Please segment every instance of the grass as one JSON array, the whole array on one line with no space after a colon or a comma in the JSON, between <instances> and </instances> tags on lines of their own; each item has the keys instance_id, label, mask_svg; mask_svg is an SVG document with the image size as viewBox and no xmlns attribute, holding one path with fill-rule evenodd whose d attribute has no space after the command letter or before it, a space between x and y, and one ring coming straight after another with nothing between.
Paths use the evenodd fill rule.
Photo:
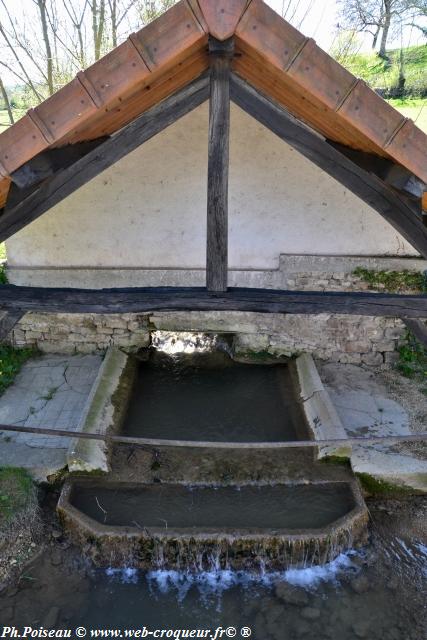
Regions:
<instances>
[{"instance_id":1,"label":"grass","mask_svg":"<svg viewBox=\"0 0 427 640\"><path fill-rule=\"evenodd\" d=\"M396 365L397 369L406 377L410 378L420 383L422 392L427 395L427 348L417 340L411 332L407 331L405 338L406 343L399 348L399 359Z\"/></svg>"},{"instance_id":2,"label":"grass","mask_svg":"<svg viewBox=\"0 0 427 640\"><path fill-rule=\"evenodd\" d=\"M8 113L4 108L0 112L0 134L10 126L10 124ZM15 122L22 117L26 113L26 109L13 109L13 114Z\"/></svg>"},{"instance_id":3,"label":"grass","mask_svg":"<svg viewBox=\"0 0 427 640\"><path fill-rule=\"evenodd\" d=\"M391 99L387 101L404 116L413 120L418 127L427 133L427 99L406 97L406 98Z\"/></svg>"},{"instance_id":4,"label":"grass","mask_svg":"<svg viewBox=\"0 0 427 640\"><path fill-rule=\"evenodd\" d=\"M367 54L357 54L351 57L344 63L347 69L357 76L366 81L371 87L384 89L389 91L394 89L398 85L400 50L398 49L387 51L388 60L381 59L375 52ZM405 90L415 96L425 95L427 84L427 47L421 45L407 48L403 50L404 70L406 81L405 86Z\"/></svg>"},{"instance_id":5,"label":"grass","mask_svg":"<svg viewBox=\"0 0 427 640\"><path fill-rule=\"evenodd\" d=\"M0 525L8 524L22 512L27 510L29 506L33 504L34 500L34 487L31 479L25 470L18 468L9 467L11 468L0 468Z\"/></svg>"},{"instance_id":6,"label":"grass","mask_svg":"<svg viewBox=\"0 0 427 640\"><path fill-rule=\"evenodd\" d=\"M5 284L9 283L8 282L5 264L0 264L0 285Z\"/></svg>"},{"instance_id":7,"label":"grass","mask_svg":"<svg viewBox=\"0 0 427 640\"><path fill-rule=\"evenodd\" d=\"M7 387L11 385L22 366L28 359L35 356L38 352L33 348L29 348L17 349L11 346L5 345L0 345L0 395L4 392Z\"/></svg>"},{"instance_id":8,"label":"grass","mask_svg":"<svg viewBox=\"0 0 427 640\"><path fill-rule=\"evenodd\" d=\"M409 291L413 293L427 293L427 277L424 273L408 271L376 271L358 267L353 271L353 275L359 277L373 289L393 293L405 292Z\"/></svg>"},{"instance_id":9,"label":"grass","mask_svg":"<svg viewBox=\"0 0 427 640\"><path fill-rule=\"evenodd\" d=\"M404 116L412 119L420 129L427 133L427 97L422 97L427 95L427 47L423 45L403 49L405 81L405 91L408 97L387 99L387 101ZM356 76L366 81L371 88L385 90L389 92L396 88L398 84L400 49L388 50L389 61L381 59L376 53L362 54L356 54L344 62L344 66Z\"/></svg>"}]
</instances>

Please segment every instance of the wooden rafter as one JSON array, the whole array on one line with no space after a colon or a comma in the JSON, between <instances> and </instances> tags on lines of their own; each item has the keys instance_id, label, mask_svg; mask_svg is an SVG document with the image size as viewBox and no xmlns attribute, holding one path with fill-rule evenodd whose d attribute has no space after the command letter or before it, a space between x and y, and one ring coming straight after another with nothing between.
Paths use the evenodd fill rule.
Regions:
<instances>
[{"instance_id":1,"label":"wooden rafter","mask_svg":"<svg viewBox=\"0 0 427 640\"><path fill-rule=\"evenodd\" d=\"M350 148L330 140L327 140L327 142L367 172L373 173L387 184L401 192L402 196L406 197L411 196L415 204L422 212L422 196L426 187L425 183L418 179L407 169L401 165L397 164L390 159Z\"/></svg>"},{"instance_id":2,"label":"wooden rafter","mask_svg":"<svg viewBox=\"0 0 427 640\"><path fill-rule=\"evenodd\" d=\"M206 262L206 280L208 291L225 291L227 287L228 255L228 190L229 156L230 112L230 69L234 48L234 43L233 39L222 42L211 38L209 42L210 62L210 84L209 129L207 208L207 239Z\"/></svg>"},{"instance_id":3,"label":"wooden rafter","mask_svg":"<svg viewBox=\"0 0 427 640\"><path fill-rule=\"evenodd\" d=\"M236 75L231 74L231 99L245 111L342 184L384 217L422 256L427 257L427 227L424 223L422 214L419 207L400 195L397 191L375 174L368 172L332 145L324 138L297 120L283 108Z\"/></svg>"},{"instance_id":4,"label":"wooden rafter","mask_svg":"<svg viewBox=\"0 0 427 640\"><path fill-rule=\"evenodd\" d=\"M70 166L105 141L108 137L103 137L98 139L66 146L59 148L49 149L37 155L11 174L11 181L20 189L26 189L38 184L44 180L51 177L57 172ZM7 204L10 209L12 205L10 193Z\"/></svg>"},{"instance_id":5,"label":"wooden rafter","mask_svg":"<svg viewBox=\"0 0 427 640\"><path fill-rule=\"evenodd\" d=\"M241 311L266 313L311 314L327 313L398 317L403 318L427 318L427 295L404 295L373 293L323 292L308 292L271 290L247 288L230 288L225 292L210 292L203 288L175 288L171 287L149 288L107 289L99 290L27 287L3 285L0 290L0 308L8 311L66 313L148 313L156 311Z\"/></svg>"},{"instance_id":6,"label":"wooden rafter","mask_svg":"<svg viewBox=\"0 0 427 640\"><path fill-rule=\"evenodd\" d=\"M208 99L209 95L209 78L204 74L198 79L149 110L84 156L72 164L35 187L33 191L13 206L5 209L0 217L0 243L24 227L103 171L145 142Z\"/></svg>"}]
</instances>

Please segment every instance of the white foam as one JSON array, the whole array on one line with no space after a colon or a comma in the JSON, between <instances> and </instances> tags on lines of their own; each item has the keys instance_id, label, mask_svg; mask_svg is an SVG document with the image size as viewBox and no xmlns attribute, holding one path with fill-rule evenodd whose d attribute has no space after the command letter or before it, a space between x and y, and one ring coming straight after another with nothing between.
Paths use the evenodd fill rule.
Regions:
<instances>
[{"instance_id":1,"label":"white foam","mask_svg":"<svg viewBox=\"0 0 427 640\"><path fill-rule=\"evenodd\" d=\"M320 582L336 581L339 575L349 569L356 569L351 557L353 554L349 553L345 554L341 554L333 561L324 565L318 565L302 569L289 569L283 574L283 579L291 585L298 586L309 589L316 587Z\"/></svg>"},{"instance_id":2,"label":"white foam","mask_svg":"<svg viewBox=\"0 0 427 640\"><path fill-rule=\"evenodd\" d=\"M106 576L113 577L124 583L132 583L137 584L139 577L139 572L137 569L129 567L119 568L110 568L112 567L106 569Z\"/></svg>"},{"instance_id":3,"label":"white foam","mask_svg":"<svg viewBox=\"0 0 427 640\"><path fill-rule=\"evenodd\" d=\"M314 589L322 582L337 582L340 576L350 570L354 572L357 568L352 559L357 553L353 551L339 555L334 561L321 566L313 566L300 569L294 568L279 572L272 572L266 571L259 573L246 571L218 570L194 572L167 570L155 570L145 573L129 567L118 569L109 568L105 571L108 576L126 583L136 583L141 579L146 579L152 594L156 592L162 594L175 592L179 602L185 598L190 589L196 588L203 599L215 596L221 596L223 592L238 586L245 588L260 586L271 587L281 581L310 590Z\"/></svg>"}]
</instances>

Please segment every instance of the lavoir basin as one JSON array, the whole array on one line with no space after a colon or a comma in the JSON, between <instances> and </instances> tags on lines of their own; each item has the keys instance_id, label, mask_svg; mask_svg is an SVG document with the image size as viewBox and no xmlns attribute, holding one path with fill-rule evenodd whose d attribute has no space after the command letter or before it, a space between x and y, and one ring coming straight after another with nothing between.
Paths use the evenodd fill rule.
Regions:
<instances>
[{"instance_id":1,"label":"lavoir basin","mask_svg":"<svg viewBox=\"0 0 427 640\"><path fill-rule=\"evenodd\" d=\"M344 550L365 541L367 512L356 482L328 482L306 485L217 486L149 485L129 485L89 480L75 480L68 483L63 490L58 508L65 526L82 546L93 543L92 558L97 566L122 566L124 561L128 565L143 569L166 568L210 569L215 567L240 569L275 568L306 563L321 563L331 560Z\"/></svg>"},{"instance_id":2,"label":"lavoir basin","mask_svg":"<svg viewBox=\"0 0 427 640\"><path fill-rule=\"evenodd\" d=\"M172 357L153 351L147 361L139 363L123 428L124 435L157 439L214 442L276 442L303 439L309 436L300 400L296 369L293 363L266 366L235 363L223 353L211 353L188 356Z\"/></svg>"}]
</instances>

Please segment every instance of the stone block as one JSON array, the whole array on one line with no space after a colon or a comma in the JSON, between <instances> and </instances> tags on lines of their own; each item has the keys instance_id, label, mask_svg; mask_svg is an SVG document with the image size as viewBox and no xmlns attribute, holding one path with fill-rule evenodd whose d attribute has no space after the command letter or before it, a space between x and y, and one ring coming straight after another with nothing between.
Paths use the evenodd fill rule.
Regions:
<instances>
[{"instance_id":1,"label":"stone block","mask_svg":"<svg viewBox=\"0 0 427 640\"><path fill-rule=\"evenodd\" d=\"M340 363L347 364L360 364L362 360L362 357L360 353L346 353L344 354L338 354L338 360Z\"/></svg>"},{"instance_id":2,"label":"stone block","mask_svg":"<svg viewBox=\"0 0 427 640\"><path fill-rule=\"evenodd\" d=\"M399 358L399 353L395 351L393 352L388 352L384 354L384 360L386 365L393 366L398 362Z\"/></svg>"},{"instance_id":3,"label":"stone block","mask_svg":"<svg viewBox=\"0 0 427 640\"><path fill-rule=\"evenodd\" d=\"M98 326L97 329L97 334L104 335L112 335L114 330L110 327L102 326Z\"/></svg>"},{"instance_id":4,"label":"stone block","mask_svg":"<svg viewBox=\"0 0 427 640\"><path fill-rule=\"evenodd\" d=\"M387 327L384 332L385 338L388 339L398 339L402 337L404 335L405 331L403 327L399 327L393 326L395 327Z\"/></svg>"},{"instance_id":5,"label":"stone block","mask_svg":"<svg viewBox=\"0 0 427 640\"><path fill-rule=\"evenodd\" d=\"M90 342L83 342L85 343L80 343L76 345L76 352L86 354L98 353L98 348L96 343Z\"/></svg>"},{"instance_id":6,"label":"stone block","mask_svg":"<svg viewBox=\"0 0 427 640\"><path fill-rule=\"evenodd\" d=\"M268 349L270 341L268 335L264 334L239 334L235 336L233 343L233 351L236 353L251 351L256 352L264 351Z\"/></svg>"},{"instance_id":7,"label":"stone block","mask_svg":"<svg viewBox=\"0 0 427 640\"><path fill-rule=\"evenodd\" d=\"M69 341L56 341L58 342L40 341L38 345L39 350L44 353L48 353L67 354L67 355L76 353L76 345Z\"/></svg>"},{"instance_id":8,"label":"stone block","mask_svg":"<svg viewBox=\"0 0 427 640\"><path fill-rule=\"evenodd\" d=\"M367 352L371 350L371 343L367 341L350 341L343 344L343 351L347 353L362 353Z\"/></svg>"},{"instance_id":9,"label":"stone block","mask_svg":"<svg viewBox=\"0 0 427 640\"><path fill-rule=\"evenodd\" d=\"M142 323L136 320L132 320L127 322L127 329L130 331L137 331L141 329L141 327Z\"/></svg>"},{"instance_id":10,"label":"stone block","mask_svg":"<svg viewBox=\"0 0 427 640\"><path fill-rule=\"evenodd\" d=\"M382 354L378 352L372 352L370 353L364 353L361 357L362 363L372 366L379 366L383 364L384 362L384 358Z\"/></svg>"},{"instance_id":11,"label":"stone block","mask_svg":"<svg viewBox=\"0 0 427 640\"><path fill-rule=\"evenodd\" d=\"M110 317L105 316L104 322L104 326L109 327L115 329L127 329L127 324L128 324L127 320L126 320L119 316L108 316Z\"/></svg>"},{"instance_id":12,"label":"stone block","mask_svg":"<svg viewBox=\"0 0 427 640\"><path fill-rule=\"evenodd\" d=\"M25 335L25 338L28 340L37 340L41 339L43 335L41 332L37 331L27 331Z\"/></svg>"},{"instance_id":13,"label":"stone block","mask_svg":"<svg viewBox=\"0 0 427 640\"><path fill-rule=\"evenodd\" d=\"M374 344L373 347L374 351L383 352L391 352L395 351L396 346L396 342L394 341L382 341L384 342L379 342Z\"/></svg>"}]
</instances>

